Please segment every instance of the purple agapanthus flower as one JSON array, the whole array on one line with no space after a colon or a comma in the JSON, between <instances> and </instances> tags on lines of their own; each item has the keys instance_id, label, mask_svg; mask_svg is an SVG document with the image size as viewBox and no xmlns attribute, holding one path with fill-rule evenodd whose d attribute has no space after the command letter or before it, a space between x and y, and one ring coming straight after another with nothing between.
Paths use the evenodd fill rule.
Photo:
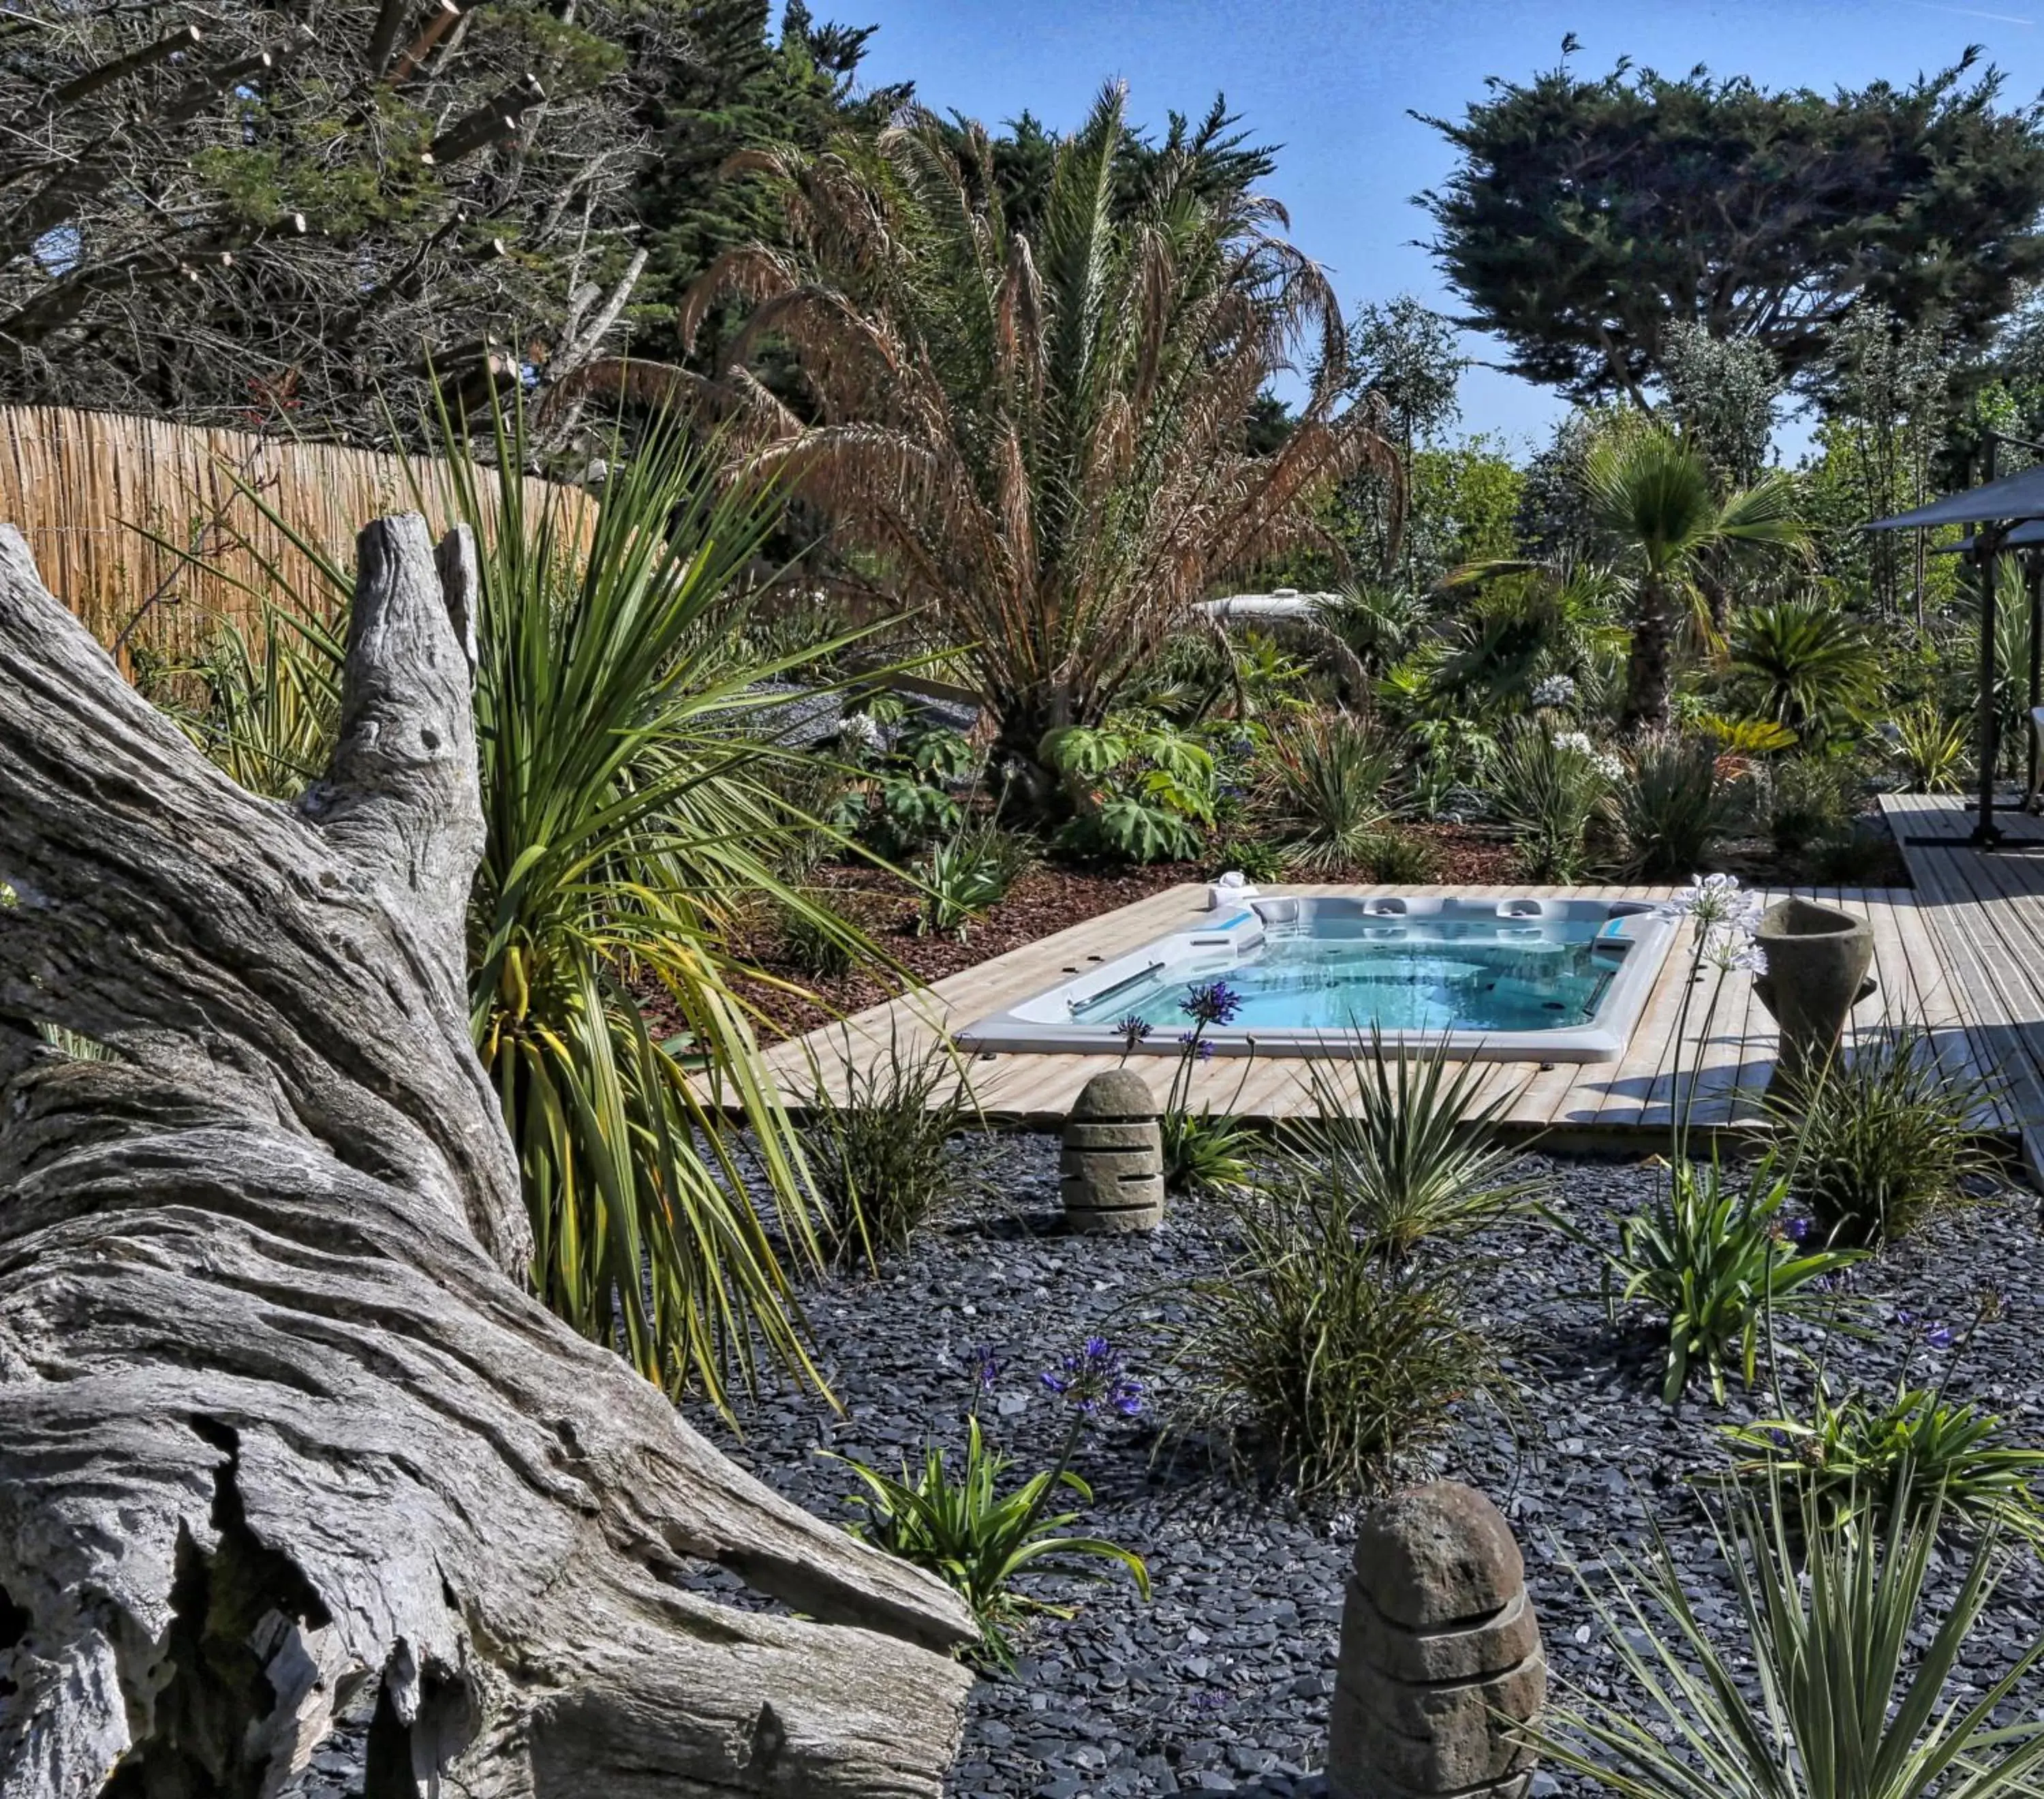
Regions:
<instances>
[{"instance_id":1,"label":"purple agapanthus flower","mask_svg":"<svg viewBox=\"0 0 2044 1799\"><path fill-rule=\"evenodd\" d=\"M1239 1015L1243 1004L1243 997L1220 978L1190 986L1180 1009L1197 1025L1227 1026Z\"/></svg>"},{"instance_id":2,"label":"purple agapanthus flower","mask_svg":"<svg viewBox=\"0 0 2044 1799\"><path fill-rule=\"evenodd\" d=\"M1139 1416L1143 1401L1143 1386L1125 1371L1121 1355L1105 1337L1094 1336L1088 1337L1078 1351L1063 1357L1057 1368L1045 1371L1039 1378L1046 1390L1070 1403L1080 1413L1090 1417L1103 1408L1127 1419Z\"/></svg>"},{"instance_id":3,"label":"purple agapanthus flower","mask_svg":"<svg viewBox=\"0 0 2044 1799\"><path fill-rule=\"evenodd\" d=\"M1154 1027L1151 1022L1132 1013L1116 1021L1111 1028L1113 1033L1122 1040L1126 1047L1132 1050L1146 1040L1152 1033Z\"/></svg>"},{"instance_id":4,"label":"purple agapanthus flower","mask_svg":"<svg viewBox=\"0 0 2044 1799\"><path fill-rule=\"evenodd\" d=\"M970 1353L974 1378L982 1393L992 1393L1004 1366L990 1343L975 1346Z\"/></svg>"},{"instance_id":5,"label":"purple agapanthus flower","mask_svg":"<svg viewBox=\"0 0 2044 1799\"><path fill-rule=\"evenodd\" d=\"M1928 1347L1934 1350L1942 1350L1950 1347L1954 1339L1954 1332L1950 1326L1941 1324L1928 1326L1924 1332L1924 1341Z\"/></svg>"},{"instance_id":6,"label":"purple agapanthus flower","mask_svg":"<svg viewBox=\"0 0 2044 1799\"><path fill-rule=\"evenodd\" d=\"M1201 1061L1210 1059L1215 1053L1214 1044L1203 1038L1197 1031L1189 1031L1180 1034L1177 1040L1182 1050L1191 1052L1196 1059Z\"/></svg>"}]
</instances>

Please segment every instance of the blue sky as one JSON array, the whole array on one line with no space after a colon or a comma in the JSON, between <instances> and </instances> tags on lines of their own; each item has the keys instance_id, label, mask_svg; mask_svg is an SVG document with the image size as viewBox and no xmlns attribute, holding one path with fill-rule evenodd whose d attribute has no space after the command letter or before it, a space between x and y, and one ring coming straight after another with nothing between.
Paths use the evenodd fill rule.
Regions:
<instances>
[{"instance_id":1,"label":"blue sky","mask_svg":"<svg viewBox=\"0 0 2044 1799\"><path fill-rule=\"evenodd\" d=\"M1700 62L1773 86L1854 87L1880 76L1900 82L1954 62L1968 43L1979 43L2008 75L2007 100L2026 102L2044 88L2044 0L812 0L819 15L878 25L863 67L874 83L913 79L924 102L997 123L1028 108L1058 128L1073 125L1110 75L1128 82L1132 116L1154 124L1171 107L1197 114L1220 89L1258 136L1284 145L1270 188L1290 209L1294 240L1328 267L1346 309L1410 290L1444 310L1454 308L1422 248L1429 221L1410 198L1444 178L1452 163L1444 141L1408 110L1454 117L1493 74L1517 79L1554 64L1565 33L1578 37L1577 67L1600 75L1620 55L1675 75ZM1516 444L1540 436L1563 409L1550 394L1501 373L1474 368L1463 386L1463 429L1498 432ZM1792 454L1802 434L1789 425L1781 446ZM1472 337L1470 353L1496 355L1496 347Z\"/></svg>"}]
</instances>

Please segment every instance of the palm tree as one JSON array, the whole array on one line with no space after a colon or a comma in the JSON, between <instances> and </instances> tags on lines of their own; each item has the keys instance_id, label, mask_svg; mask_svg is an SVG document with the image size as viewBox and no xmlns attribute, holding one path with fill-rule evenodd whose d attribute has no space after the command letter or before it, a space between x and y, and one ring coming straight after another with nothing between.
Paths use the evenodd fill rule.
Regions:
<instances>
[{"instance_id":1,"label":"palm tree","mask_svg":"<svg viewBox=\"0 0 2044 1799\"><path fill-rule=\"evenodd\" d=\"M1340 408L1346 348L1339 310L1322 271L1281 236L1282 209L1232 182L1216 182L1193 142L1145 156L1124 127L1123 89L1112 85L1076 135L1058 142L1032 232L1010 226L986 133L912 112L873 144L843 144L813 156L778 148L743 158L780 196L790 248L754 245L728 252L699 282L683 309L684 333L734 298L753 309L708 382L678 370L613 368L591 375L644 391L686 390L740 421L757 458L834 521L836 547L866 555L895 603L927 611L962 647L997 726L997 753L1039 794L1048 792L1037 747L1051 729L1100 723L1125 682L1216 581L1317 533L1308 513L1319 490L1367 459L1396 469L1366 411ZM1251 455L1245 438L1252 406L1273 373L1310 360L1310 392L1294 430L1270 454ZM793 355L804 390L784 404L747 367L751 352L770 340Z\"/></svg>"},{"instance_id":2,"label":"palm tree","mask_svg":"<svg viewBox=\"0 0 2044 1799\"><path fill-rule=\"evenodd\" d=\"M1720 502L1704 459L1692 448L1658 427L1607 435L1588 457L1583 481L1598 524L1612 541L1633 599L1633 633L1621 727L1633 733L1663 729L1668 725L1677 640L1685 617L1709 613L1701 579L1714 558L1730 561L1754 554L1804 554L1811 541L1808 529L1798 514L1798 491L1792 476L1777 471Z\"/></svg>"},{"instance_id":3,"label":"palm tree","mask_svg":"<svg viewBox=\"0 0 2044 1799\"><path fill-rule=\"evenodd\" d=\"M1750 715L1766 717L1795 732L1808 747L1818 747L1832 732L1862 725L1881 689L1880 654L1853 620L1832 605L1809 600L1787 600L1744 609L1734 624L1729 648L1731 689Z\"/></svg>"}]
</instances>

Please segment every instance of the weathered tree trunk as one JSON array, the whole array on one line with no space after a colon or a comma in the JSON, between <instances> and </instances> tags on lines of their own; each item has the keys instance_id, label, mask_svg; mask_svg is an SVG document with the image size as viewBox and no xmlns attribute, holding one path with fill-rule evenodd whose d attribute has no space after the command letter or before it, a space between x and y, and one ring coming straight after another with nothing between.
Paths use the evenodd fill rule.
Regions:
<instances>
[{"instance_id":1,"label":"weathered tree trunk","mask_svg":"<svg viewBox=\"0 0 2044 1799\"><path fill-rule=\"evenodd\" d=\"M804 1799L936 1794L956 1743L967 1675L943 1654L972 1633L952 1594L789 1505L720 1459L617 1359L558 1324L522 1290L528 1240L510 1147L469 1043L463 913L482 835L471 708L474 557L459 533L434 551L422 520L407 515L363 532L340 744L327 778L294 809L248 795L201 758L40 585L20 536L0 527L0 1785L8 1799L266 1795L288 1790L317 1744L338 1730L364 1746L369 1793L620 1798L764 1793ZM716 1561L818 1623L717 1605L673 1584L691 1560Z\"/></svg>"},{"instance_id":2,"label":"weathered tree trunk","mask_svg":"<svg viewBox=\"0 0 2044 1799\"><path fill-rule=\"evenodd\" d=\"M1673 598L1663 582L1650 576L1642 581L1637 603L1625 698L1619 723L1621 733L1629 736L1666 729L1669 723L1674 679L1674 655L1679 624Z\"/></svg>"}]
</instances>

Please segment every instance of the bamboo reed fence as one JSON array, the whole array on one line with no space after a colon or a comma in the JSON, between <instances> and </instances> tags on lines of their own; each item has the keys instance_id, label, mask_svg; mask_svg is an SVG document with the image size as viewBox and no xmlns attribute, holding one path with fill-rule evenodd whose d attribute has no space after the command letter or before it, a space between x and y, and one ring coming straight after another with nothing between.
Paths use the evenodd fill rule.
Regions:
<instances>
[{"instance_id":1,"label":"bamboo reed fence","mask_svg":"<svg viewBox=\"0 0 2044 1799\"><path fill-rule=\"evenodd\" d=\"M352 568L354 539L363 524L382 513L418 509L414 483L436 533L449 519L437 463L375 452L137 417L42 407L0 406L0 521L22 529L46 584L108 647L176 661L194 655L225 619L259 630L263 596L288 604L264 570L275 567L286 589L309 597L325 590L316 569L248 497L248 488L341 568ZM528 478L536 502L548 484Z\"/></svg>"}]
</instances>

